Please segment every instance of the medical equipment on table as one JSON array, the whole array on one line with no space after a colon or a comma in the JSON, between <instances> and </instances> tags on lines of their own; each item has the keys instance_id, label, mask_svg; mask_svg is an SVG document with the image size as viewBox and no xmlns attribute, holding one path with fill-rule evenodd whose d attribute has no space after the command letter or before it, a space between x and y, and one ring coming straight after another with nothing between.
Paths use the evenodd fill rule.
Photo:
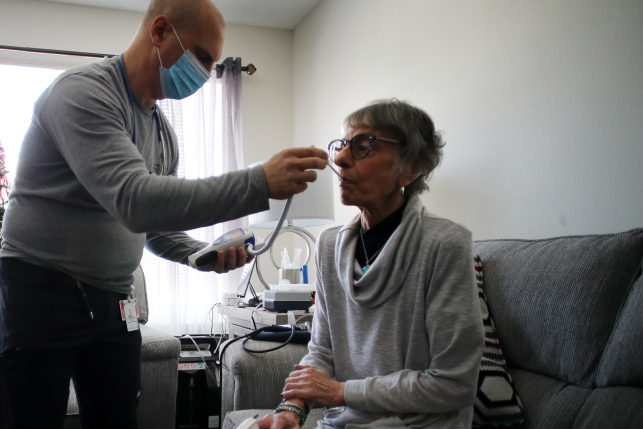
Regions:
<instances>
[{"instance_id":1,"label":"medical equipment on table","mask_svg":"<svg viewBox=\"0 0 643 429\"><path fill-rule=\"evenodd\" d=\"M265 310L276 311L301 310L307 310L312 304L312 296L310 291L306 290L268 290L264 292L263 302Z\"/></svg>"}]
</instances>

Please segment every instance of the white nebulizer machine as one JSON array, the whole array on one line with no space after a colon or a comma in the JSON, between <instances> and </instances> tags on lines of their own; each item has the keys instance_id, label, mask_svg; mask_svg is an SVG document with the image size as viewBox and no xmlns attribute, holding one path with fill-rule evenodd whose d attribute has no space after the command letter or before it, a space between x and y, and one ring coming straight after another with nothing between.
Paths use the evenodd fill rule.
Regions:
<instances>
[{"instance_id":1,"label":"white nebulizer machine","mask_svg":"<svg viewBox=\"0 0 643 429\"><path fill-rule=\"evenodd\" d=\"M239 228L231 231L221 236L205 248L189 256L188 259L190 266L198 269L217 262L218 258L218 252L221 251L227 252L230 247L236 248L244 246L248 254L256 256L263 254L270 248L277 236L283 224L291 204L293 197L290 197L286 203L274 233L271 237L268 243L256 243L254 235L248 228Z\"/></svg>"}]
</instances>

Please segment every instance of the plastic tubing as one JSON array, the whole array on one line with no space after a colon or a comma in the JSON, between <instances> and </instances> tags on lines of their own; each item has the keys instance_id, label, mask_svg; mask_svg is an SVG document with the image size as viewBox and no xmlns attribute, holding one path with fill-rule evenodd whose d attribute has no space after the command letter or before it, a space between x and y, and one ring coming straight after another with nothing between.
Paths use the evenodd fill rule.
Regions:
<instances>
[{"instance_id":1,"label":"plastic tubing","mask_svg":"<svg viewBox=\"0 0 643 429\"><path fill-rule=\"evenodd\" d=\"M247 248L247 252L251 255L257 256L262 254L269 250L272 245L277 237L281 229L286 217L290 207L293 197L292 195L287 201L281 215L277 225L269 241L262 246L257 249L256 250L252 244Z\"/></svg>"}]
</instances>

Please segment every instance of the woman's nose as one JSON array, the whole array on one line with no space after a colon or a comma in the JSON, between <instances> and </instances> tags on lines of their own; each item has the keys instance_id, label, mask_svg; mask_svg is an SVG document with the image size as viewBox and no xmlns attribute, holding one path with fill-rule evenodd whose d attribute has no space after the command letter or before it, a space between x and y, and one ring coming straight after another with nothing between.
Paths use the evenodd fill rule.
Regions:
<instances>
[{"instance_id":1,"label":"woman's nose","mask_svg":"<svg viewBox=\"0 0 643 429\"><path fill-rule=\"evenodd\" d=\"M350 145L346 145L335 157L334 162L336 165L342 168L346 168L349 166L353 159L352 155L350 151Z\"/></svg>"}]
</instances>

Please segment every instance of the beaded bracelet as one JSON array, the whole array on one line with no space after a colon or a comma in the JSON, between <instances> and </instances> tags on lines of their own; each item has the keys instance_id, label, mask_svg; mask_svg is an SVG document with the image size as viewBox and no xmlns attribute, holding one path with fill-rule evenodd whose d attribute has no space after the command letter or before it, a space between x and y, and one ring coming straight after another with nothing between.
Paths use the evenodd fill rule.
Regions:
<instances>
[{"instance_id":1,"label":"beaded bracelet","mask_svg":"<svg viewBox=\"0 0 643 429\"><path fill-rule=\"evenodd\" d=\"M293 411L299 416L300 420L299 425L302 426L305 424L307 418L307 414L299 407L294 405L288 404L283 404L283 403L278 406L274 412L275 413L279 413L283 411Z\"/></svg>"}]
</instances>

